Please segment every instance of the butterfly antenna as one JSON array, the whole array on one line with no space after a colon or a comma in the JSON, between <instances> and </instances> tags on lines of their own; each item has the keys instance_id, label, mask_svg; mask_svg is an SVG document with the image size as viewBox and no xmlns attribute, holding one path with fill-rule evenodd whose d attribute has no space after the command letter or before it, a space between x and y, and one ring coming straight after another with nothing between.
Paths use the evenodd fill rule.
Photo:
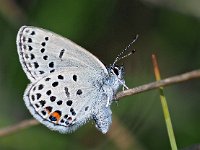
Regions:
<instances>
[{"instance_id":1,"label":"butterfly antenna","mask_svg":"<svg viewBox=\"0 0 200 150\"><path fill-rule=\"evenodd\" d=\"M135 44L136 39L137 40L139 36L138 33L131 43L129 43L129 44L123 51L119 53L113 63L113 67L116 63L117 62L122 59L127 57L135 52L135 49L126 55L122 56L122 54L128 50L131 46L134 42Z\"/></svg>"}]
</instances>

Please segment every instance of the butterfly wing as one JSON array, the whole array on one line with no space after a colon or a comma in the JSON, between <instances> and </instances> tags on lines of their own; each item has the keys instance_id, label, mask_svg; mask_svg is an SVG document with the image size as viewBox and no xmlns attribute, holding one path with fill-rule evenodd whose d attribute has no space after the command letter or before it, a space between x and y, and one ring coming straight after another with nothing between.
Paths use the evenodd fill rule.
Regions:
<instances>
[{"instance_id":1,"label":"butterfly wing","mask_svg":"<svg viewBox=\"0 0 200 150\"><path fill-rule=\"evenodd\" d=\"M93 113L96 108L100 104L106 106L106 98L100 89L96 87L97 83L94 81L100 80L102 77L95 74L86 69L79 69L71 67L66 71L55 72L50 74L46 77L43 78L37 82L29 85L26 90L24 96L25 103L32 115L43 124L52 130L56 130L62 133L66 133L70 132L74 130L87 121L93 117Z\"/></svg>"},{"instance_id":2,"label":"butterfly wing","mask_svg":"<svg viewBox=\"0 0 200 150\"><path fill-rule=\"evenodd\" d=\"M39 80L41 78L53 72L58 71L65 69L69 67L90 68L90 69L100 73L102 72L107 73L107 70L103 64L92 54L68 39L58 35L54 33L40 28L29 26L22 26L19 31L17 35L17 46L18 52L20 59L20 61L26 74L31 81Z\"/></svg>"}]
</instances>

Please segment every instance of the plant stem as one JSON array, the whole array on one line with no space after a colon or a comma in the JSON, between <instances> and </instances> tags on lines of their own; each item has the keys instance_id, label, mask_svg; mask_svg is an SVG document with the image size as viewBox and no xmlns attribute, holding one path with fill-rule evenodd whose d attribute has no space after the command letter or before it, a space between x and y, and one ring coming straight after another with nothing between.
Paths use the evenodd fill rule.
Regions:
<instances>
[{"instance_id":1,"label":"plant stem","mask_svg":"<svg viewBox=\"0 0 200 150\"><path fill-rule=\"evenodd\" d=\"M166 124L167 129L170 142L172 150L177 150L177 147L175 138L173 129L172 125L169 111L165 95L164 94L163 87L159 87L160 97L163 111ZM159 68L156 57L153 53L152 57L152 61L153 63L155 76L157 81L161 80L161 78Z\"/></svg>"}]
</instances>

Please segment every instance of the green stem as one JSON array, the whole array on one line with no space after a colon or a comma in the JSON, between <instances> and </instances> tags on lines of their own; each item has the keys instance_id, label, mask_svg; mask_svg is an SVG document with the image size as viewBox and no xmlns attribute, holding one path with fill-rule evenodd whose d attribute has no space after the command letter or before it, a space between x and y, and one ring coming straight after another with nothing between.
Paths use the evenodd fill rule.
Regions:
<instances>
[{"instance_id":1,"label":"green stem","mask_svg":"<svg viewBox=\"0 0 200 150\"><path fill-rule=\"evenodd\" d=\"M173 129L170 116L168 107L167 103L166 98L164 95L164 93L163 88L160 88L160 97L163 111L166 124L167 129L170 142L172 150L177 150L177 147L175 138Z\"/></svg>"},{"instance_id":2,"label":"green stem","mask_svg":"<svg viewBox=\"0 0 200 150\"><path fill-rule=\"evenodd\" d=\"M172 125L169 111L165 95L164 94L163 87L160 87L159 89L161 102L163 111L166 124L167 129L170 142L172 150L177 150L177 147L175 138L173 129ZM153 53L152 57L152 61L153 63L155 76L157 81L161 80L161 78L159 68L156 57Z\"/></svg>"}]
</instances>

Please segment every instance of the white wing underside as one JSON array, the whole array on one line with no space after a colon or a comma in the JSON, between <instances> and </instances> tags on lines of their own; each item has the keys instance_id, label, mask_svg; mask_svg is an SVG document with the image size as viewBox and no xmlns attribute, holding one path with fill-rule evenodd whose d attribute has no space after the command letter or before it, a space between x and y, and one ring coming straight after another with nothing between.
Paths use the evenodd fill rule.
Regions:
<instances>
[{"instance_id":1,"label":"white wing underside","mask_svg":"<svg viewBox=\"0 0 200 150\"><path fill-rule=\"evenodd\" d=\"M78 72L76 68L71 68L67 71L57 72L53 73L37 82L29 85L26 90L24 96L25 103L31 114L43 124L53 130L56 130L62 133L67 133L73 131L78 127L85 123L87 120L91 119L93 114L94 109L93 107L96 101L102 101L100 105L106 105L106 101L104 95L99 92L97 88L92 85L91 79L94 75L86 73L86 69L78 70ZM61 117L58 122L56 121L52 121L49 119L50 113L49 114L46 108L48 107L52 107L51 113L58 110L62 112ZM70 121L70 126L66 125L67 118L63 117L67 115L72 118ZM52 84L58 81L58 86L52 88ZM72 115L70 111L71 108L73 108L76 115ZM72 101L72 105L68 106L66 102L70 100ZM50 99L51 96L55 96L55 101L52 102ZM73 79L73 75L77 75L77 79L75 82ZM52 89L50 95L47 95L47 91L50 89ZM79 95L77 95L77 91L80 89L82 93ZM59 74L63 76L62 80L58 79ZM61 100L62 104L60 105L56 104ZM45 101L45 105L42 105L41 101ZM44 85L42 89L39 88L40 85ZM42 110L46 112L44 116L42 113ZM38 99L37 96L38 94L41 94ZM67 94L66 92L66 88L68 89ZM61 122L62 119L65 122ZM48 81L45 80L48 78Z\"/></svg>"},{"instance_id":2,"label":"white wing underside","mask_svg":"<svg viewBox=\"0 0 200 150\"><path fill-rule=\"evenodd\" d=\"M40 28L29 26L24 26L20 28L17 37L17 45L19 57L24 70L30 80L33 81L37 80L55 71L66 69L68 67L89 68L94 71L98 73L103 72L107 74L107 70L100 60L89 52L68 39L49 31ZM51 61L55 64L50 65Z\"/></svg>"}]
</instances>

